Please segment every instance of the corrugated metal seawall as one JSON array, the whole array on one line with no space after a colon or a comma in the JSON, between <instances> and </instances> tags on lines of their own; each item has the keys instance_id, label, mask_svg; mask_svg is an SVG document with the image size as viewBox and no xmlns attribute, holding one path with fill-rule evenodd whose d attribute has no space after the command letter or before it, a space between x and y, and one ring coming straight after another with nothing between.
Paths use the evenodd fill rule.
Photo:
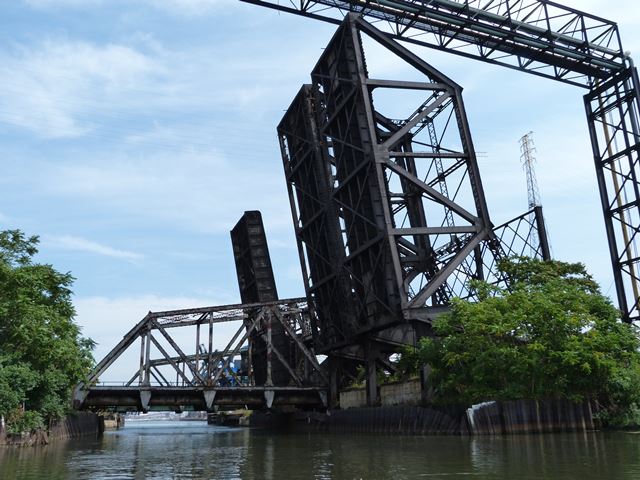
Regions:
<instances>
[{"instance_id":1,"label":"corrugated metal seawall","mask_svg":"<svg viewBox=\"0 0 640 480\"><path fill-rule=\"evenodd\" d=\"M503 402L488 402L467 408L453 406L449 407L390 406L353 408L342 410L334 410L326 414L310 413L298 414L295 423L296 429L337 432L395 434L439 435L495 435L529 433L566 432L579 432L594 429L593 413L589 402L573 403L566 400L549 400L545 401L525 400Z\"/></svg>"}]
</instances>

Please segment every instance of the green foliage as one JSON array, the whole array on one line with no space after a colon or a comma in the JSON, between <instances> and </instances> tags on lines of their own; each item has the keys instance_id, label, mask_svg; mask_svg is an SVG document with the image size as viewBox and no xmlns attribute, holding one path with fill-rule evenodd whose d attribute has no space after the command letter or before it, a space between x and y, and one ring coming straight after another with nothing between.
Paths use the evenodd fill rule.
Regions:
<instances>
[{"instance_id":1,"label":"green foliage","mask_svg":"<svg viewBox=\"0 0 640 480\"><path fill-rule=\"evenodd\" d=\"M400 354L398 361L396 362L397 374L399 380L403 380L418 375L421 364L421 358L419 352L419 350L412 346L406 346Z\"/></svg>"},{"instance_id":2,"label":"green foliage","mask_svg":"<svg viewBox=\"0 0 640 480\"><path fill-rule=\"evenodd\" d=\"M85 376L93 364L91 352L94 345L92 341L81 336L80 328L73 320L75 311L71 301L73 277L69 274L58 273L52 266L33 263L33 257L37 252L38 237L26 237L18 230L0 232L0 415L14 419L19 424L30 425L37 414L46 419L57 417L63 414L68 406L72 387ZM20 404L26 406L27 412L19 416L14 413Z\"/></svg>"},{"instance_id":3,"label":"green foliage","mask_svg":"<svg viewBox=\"0 0 640 480\"><path fill-rule=\"evenodd\" d=\"M30 432L40 428L43 428L45 424L42 415L36 411L23 411L20 409L15 409L7 414L7 424L8 426L7 431L10 433Z\"/></svg>"},{"instance_id":4,"label":"green foliage","mask_svg":"<svg viewBox=\"0 0 640 480\"><path fill-rule=\"evenodd\" d=\"M8 358L0 358L0 412L7 413L13 410L26 401L28 392L34 389L37 384L38 378L36 373L31 369L29 365L22 362L16 362L12 361Z\"/></svg>"},{"instance_id":5,"label":"green foliage","mask_svg":"<svg viewBox=\"0 0 640 480\"><path fill-rule=\"evenodd\" d=\"M478 281L473 284L480 301L453 300L451 313L440 317L434 324L435 337L422 339L418 351L419 360L432 366L431 380L436 398L441 402L470 403L493 399L508 399L561 397L578 400L588 397L598 399L612 417L623 417L640 398L640 363L638 334L635 328L619 320L619 314L608 299L601 294L598 286L582 265L555 261L545 262L528 258L501 260L499 267L512 281L509 292Z\"/></svg>"}]
</instances>

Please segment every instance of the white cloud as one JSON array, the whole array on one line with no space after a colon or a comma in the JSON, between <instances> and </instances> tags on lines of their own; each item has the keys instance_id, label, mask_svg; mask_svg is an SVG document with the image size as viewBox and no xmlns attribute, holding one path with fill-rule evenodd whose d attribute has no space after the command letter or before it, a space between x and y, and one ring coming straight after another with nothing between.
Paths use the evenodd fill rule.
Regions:
<instances>
[{"instance_id":1,"label":"white cloud","mask_svg":"<svg viewBox=\"0 0 640 480\"><path fill-rule=\"evenodd\" d=\"M26 4L36 9L69 8L83 9L117 5L126 6L145 6L170 13L175 13L188 16L199 15L215 12L224 6L229 7L233 6L239 2L235 0L127 0L23 0Z\"/></svg>"},{"instance_id":2,"label":"white cloud","mask_svg":"<svg viewBox=\"0 0 640 480\"><path fill-rule=\"evenodd\" d=\"M104 0L23 0L26 4L32 7L39 8L67 7L94 6L104 4Z\"/></svg>"},{"instance_id":3,"label":"white cloud","mask_svg":"<svg viewBox=\"0 0 640 480\"><path fill-rule=\"evenodd\" d=\"M271 157L274 161L261 164L250 163L246 156L235 157L233 162L218 153L210 151L180 152L179 157L172 151L153 151L139 154L105 154L83 164L76 160L52 162L43 159L40 173L31 177L34 187L45 194L64 199L71 199L75 203L94 212L107 211L122 222L130 221L138 225L153 225L157 228L176 230L186 229L203 233L226 233L232 228L244 210L261 210L269 229L289 228L291 223L284 179L276 159L278 153L274 145Z\"/></svg>"},{"instance_id":4,"label":"white cloud","mask_svg":"<svg viewBox=\"0 0 640 480\"><path fill-rule=\"evenodd\" d=\"M76 137L93 129L93 122L103 114L113 114L113 103L120 104L122 108L131 106L131 102L122 102L123 98L138 98L141 92L137 91L139 84L148 84L163 73L163 69L150 57L127 46L111 44L99 46L81 41L57 40L47 40L36 46L19 46L0 55L0 74L3 80L0 90L0 122L26 129L41 137L48 138Z\"/></svg>"},{"instance_id":5,"label":"white cloud","mask_svg":"<svg viewBox=\"0 0 640 480\"><path fill-rule=\"evenodd\" d=\"M129 141L161 136L169 129L169 139L175 130L175 123L187 119L197 127L201 118L228 118L231 112L259 125L265 110L284 106L299 86L300 78L306 80L312 60L302 48L276 63L268 54L273 49L268 43L255 46L255 59L249 59L239 52L245 52L250 39L236 39L223 44L200 46L183 50L167 49L151 35L140 34L128 36L119 43L102 44L64 38L49 38L30 45L16 44L0 53L0 75L4 79L0 88L0 123L26 130L40 138L70 138L83 136L96 139L119 141L125 138ZM178 134L194 141L194 125L178 125ZM241 126L225 127L227 137L239 130L246 130L248 125L244 121ZM169 127L158 123L159 119L171 119ZM203 62L202 58L215 58L215 62ZM221 76L221 64L225 67ZM253 78L261 81L246 81Z\"/></svg>"},{"instance_id":6,"label":"white cloud","mask_svg":"<svg viewBox=\"0 0 640 480\"><path fill-rule=\"evenodd\" d=\"M214 12L218 9L223 6L229 7L238 3L238 0L142 0L142 3L147 4L155 8L171 12L176 12L188 15L195 15Z\"/></svg>"},{"instance_id":7,"label":"white cloud","mask_svg":"<svg viewBox=\"0 0 640 480\"><path fill-rule=\"evenodd\" d=\"M60 236L56 235L43 235L41 238L42 243L47 247L73 251L90 253L115 258L130 260L138 260L144 258L141 254L125 250L115 248L92 241L81 237L65 235Z\"/></svg>"}]
</instances>

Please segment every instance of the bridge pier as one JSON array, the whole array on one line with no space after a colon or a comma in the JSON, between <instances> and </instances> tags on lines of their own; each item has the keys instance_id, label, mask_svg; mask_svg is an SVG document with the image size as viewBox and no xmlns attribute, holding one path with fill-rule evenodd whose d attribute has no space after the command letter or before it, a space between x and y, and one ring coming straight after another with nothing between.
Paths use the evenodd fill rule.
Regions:
<instances>
[{"instance_id":1,"label":"bridge pier","mask_svg":"<svg viewBox=\"0 0 640 480\"><path fill-rule=\"evenodd\" d=\"M377 358L380 352L377 344L371 341L367 341L364 346L365 362L365 374L366 390L367 406L375 406L379 404L378 384L377 377L377 370L376 366Z\"/></svg>"}]
</instances>

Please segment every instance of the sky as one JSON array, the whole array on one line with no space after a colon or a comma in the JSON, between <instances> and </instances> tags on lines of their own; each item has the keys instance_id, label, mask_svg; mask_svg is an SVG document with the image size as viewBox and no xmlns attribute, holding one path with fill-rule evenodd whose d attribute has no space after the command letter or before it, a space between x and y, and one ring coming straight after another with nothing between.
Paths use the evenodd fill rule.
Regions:
<instances>
[{"instance_id":1,"label":"sky","mask_svg":"<svg viewBox=\"0 0 640 480\"><path fill-rule=\"evenodd\" d=\"M245 210L262 210L280 298L304 296L278 142L274 129L302 83L309 82L309 74L336 26L231 0L0 0L0 229L16 228L41 237L38 261L75 275L74 301L83 333L99 342L94 355L100 360L147 311L240 302L228 232ZM580 89L425 48L419 55L461 85L486 194L493 222L497 225L527 210L526 180L520 162L518 138L532 130L537 148L537 176L554 258L585 263L608 295L615 295ZM564 4L619 22L624 48L640 59L640 11L632 0L570 0ZM403 65L381 62L389 78L403 78Z\"/></svg>"}]
</instances>

